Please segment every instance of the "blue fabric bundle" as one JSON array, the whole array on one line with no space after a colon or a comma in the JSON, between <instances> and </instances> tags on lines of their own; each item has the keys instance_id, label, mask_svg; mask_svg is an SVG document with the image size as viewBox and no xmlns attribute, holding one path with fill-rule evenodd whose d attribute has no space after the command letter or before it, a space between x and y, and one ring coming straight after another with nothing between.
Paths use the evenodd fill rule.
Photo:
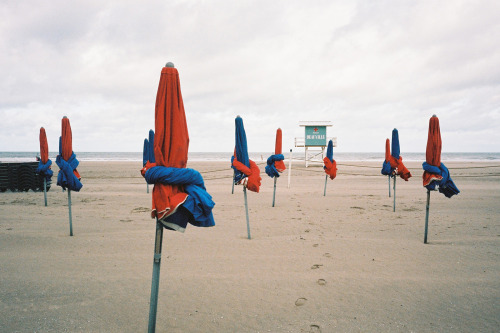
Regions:
<instances>
[{"instance_id":1,"label":"blue fabric bundle","mask_svg":"<svg viewBox=\"0 0 500 333\"><path fill-rule=\"evenodd\" d=\"M454 195L460 193L459 189L455 185L450 176L449 171L442 162L439 167L434 166L427 163L428 162L423 162L422 166L424 171L442 176L442 180L434 180L430 182L431 183L425 186L428 190L435 190L436 185L438 185L439 192L444 194L446 197L450 198Z\"/></svg>"},{"instance_id":2,"label":"blue fabric bundle","mask_svg":"<svg viewBox=\"0 0 500 333\"><path fill-rule=\"evenodd\" d=\"M143 166L145 166L148 161L149 155L149 143L148 139L144 139L143 154Z\"/></svg>"},{"instance_id":3,"label":"blue fabric bundle","mask_svg":"<svg viewBox=\"0 0 500 333\"><path fill-rule=\"evenodd\" d=\"M49 168L51 166L52 162L49 158L47 162L44 165L40 159L38 166L36 170L36 173L42 175L47 181L51 181L50 180L53 175L53 171Z\"/></svg>"},{"instance_id":4,"label":"blue fabric bundle","mask_svg":"<svg viewBox=\"0 0 500 333\"><path fill-rule=\"evenodd\" d=\"M193 169L187 168L177 168L157 166L151 168L146 171L145 176L146 181L150 184L160 183L174 185L182 185L188 196L184 203L181 205L185 210L178 209L175 213L167 217L165 221L177 224L184 229L187 225L187 221L192 224L199 227L210 227L215 225L212 210L215 205L210 194L205 189L203 178L199 172Z\"/></svg>"},{"instance_id":5,"label":"blue fabric bundle","mask_svg":"<svg viewBox=\"0 0 500 333\"><path fill-rule=\"evenodd\" d=\"M77 168L80 162L76 158L76 156L73 151L71 157L66 162L59 154L56 159L56 164L59 166L60 170L58 174L57 185L62 187L64 189L68 188L73 191L79 191L83 186L79 179L74 175L73 170Z\"/></svg>"},{"instance_id":6,"label":"blue fabric bundle","mask_svg":"<svg viewBox=\"0 0 500 333\"><path fill-rule=\"evenodd\" d=\"M381 169L381 174L386 175L392 175L392 174L394 170L391 166L389 161L384 161L383 164L382 171Z\"/></svg>"},{"instance_id":7,"label":"blue fabric bundle","mask_svg":"<svg viewBox=\"0 0 500 333\"><path fill-rule=\"evenodd\" d=\"M248 153L247 140L242 118L238 116L235 119L235 151L237 160L242 163L249 168L250 166ZM246 175L240 171L235 168L232 164L235 156L232 156L231 161L231 166L234 171L234 183L238 183L246 177Z\"/></svg>"},{"instance_id":8,"label":"blue fabric bundle","mask_svg":"<svg viewBox=\"0 0 500 333\"><path fill-rule=\"evenodd\" d=\"M399 159L400 155L400 148L398 131L395 127L392 132L391 151L391 155L397 160Z\"/></svg>"},{"instance_id":9,"label":"blue fabric bundle","mask_svg":"<svg viewBox=\"0 0 500 333\"><path fill-rule=\"evenodd\" d=\"M284 160L284 155L282 154L275 154L270 156L267 160L267 166L265 167L265 171L270 178L279 177L280 175L274 164L275 161L280 161Z\"/></svg>"},{"instance_id":10,"label":"blue fabric bundle","mask_svg":"<svg viewBox=\"0 0 500 333\"><path fill-rule=\"evenodd\" d=\"M149 135L149 140L148 157L148 161L151 163L155 163L154 143L154 137L155 135L153 130L151 129L150 128Z\"/></svg>"}]
</instances>

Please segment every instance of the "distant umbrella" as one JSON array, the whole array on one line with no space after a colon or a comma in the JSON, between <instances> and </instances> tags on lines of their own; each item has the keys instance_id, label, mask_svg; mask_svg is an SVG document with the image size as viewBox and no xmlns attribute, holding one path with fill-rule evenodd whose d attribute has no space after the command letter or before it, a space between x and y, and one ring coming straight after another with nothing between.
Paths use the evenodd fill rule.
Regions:
<instances>
[{"instance_id":1,"label":"distant umbrella","mask_svg":"<svg viewBox=\"0 0 500 333\"><path fill-rule=\"evenodd\" d=\"M255 162L249 159L248 153L247 140L242 118L238 115L235 120L235 153L231 160L234 173L233 183L238 184L242 184L243 188L246 214L248 240L251 239L250 230L247 199L246 188L247 188L251 191L259 193L261 182L260 171Z\"/></svg>"},{"instance_id":2,"label":"distant umbrella","mask_svg":"<svg viewBox=\"0 0 500 333\"><path fill-rule=\"evenodd\" d=\"M398 130L395 127L392 132L392 136L391 155L388 154L389 144L389 139L386 140L386 155L385 159L381 173L387 175L394 177L394 184L393 188L394 192L393 211L395 211L396 203L396 174L406 181L411 177L410 171L404 166L402 157L400 155L400 150ZM389 179L389 197L390 195L390 177Z\"/></svg>"},{"instance_id":3,"label":"distant umbrella","mask_svg":"<svg viewBox=\"0 0 500 333\"><path fill-rule=\"evenodd\" d=\"M62 120L62 134L59 140L59 154L56 159L56 163L60 169L58 176L57 185L68 190L68 202L69 214L70 236L73 236L71 206L71 191L80 191L83 185L80 181L81 177L77 170L79 163L72 149L72 133L69 119L65 116Z\"/></svg>"},{"instance_id":4,"label":"distant umbrella","mask_svg":"<svg viewBox=\"0 0 500 333\"><path fill-rule=\"evenodd\" d=\"M389 197L391 197L391 178L395 169L391 167L390 159L391 161L391 153L390 148L391 150L390 140L386 138L385 151L385 158L381 172L383 175L387 175L388 176L389 186Z\"/></svg>"},{"instance_id":5,"label":"distant umbrella","mask_svg":"<svg viewBox=\"0 0 500 333\"><path fill-rule=\"evenodd\" d=\"M146 170L152 166L155 162L154 151L154 131L151 129L149 132L149 140L147 139L144 140L143 155L143 167L141 170L141 174L145 177ZM147 183L147 193L149 193L149 183Z\"/></svg>"},{"instance_id":6,"label":"distant umbrella","mask_svg":"<svg viewBox=\"0 0 500 333\"><path fill-rule=\"evenodd\" d=\"M424 243L427 243L428 225L430 202L430 191L435 190L438 185L439 192L450 198L454 195L460 193L460 192L450 177L449 171L443 163L441 163L441 154L442 144L440 132L439 120L437 116L434 115L430 118L429 123L428 138L426 150L426 160L423 164L424 173L423 174L423 186L427 188L427 196L426 211L425 226Z\"/></svg>"},{"instance_id":7,"label":"distant umbrella","mask_svg":"<svg viewBox=\"0 0 500 333\"><path fill-rule=\"evenodd\" d=\"M328 143L326 157L323 159L324 163L323 167L326 174L325 178L324 195L325 197L326 195L326 189L328 177L332 180L336 177L337 168L336 166L336 162L333 158L333 143L330 139Z\"/></svg>"},{"instance_id":8,"label":"distant umbrella","mask_svg":"<svg viewBox=\"0 0 500 333\"><path fill-rule=\"evenodd\" d=\"M215 225L212 213L212 209L215 204L205 188L202 176L198 171L186 168L188 156L189 137L178 72L170 62L166 67L162 68L156 99L155 112L155 137L151 138L151 130L149 142L154 142L154 153L155 163L150 163L145 173L145 177L148 183L154 184L153 197L152 217L156 219L156 226L155 249L148 330L150 332L155 332L160 269L163 228L184 232L188 222L198 227L209 227Z\"/></svg>"},{"instance_id":9,"label":"distant umbrella","mask_svg":"<svg viewBox=\"0 0 500 333\"><path fill-rule=\"evenodd\" d=\"M285 165L283 161L285 156L282 153L282 130L278 127L276 134L275 149L275 153L267 159L267 166L265 167L265 171L269 177L274 178L274 182L273 199L272 207L276 206L275 205L276 181L282 172L286 169Z\"/></svg>"},{"instance_id":10,"label":"distant umbrella","mask_svg":"<svg viewBox=\"0 0 500 333\"><path fill-rule=\"evenodd\" d=\"M47 205L47 183L50 182L53 175L53 171L51 170L51 166L52 162L49 158L49 154L47 138L45 129L41 126L39 135L40 147L40 159L39 164L37 168L36 173L42 176L44 181L44 201L46 207Z\"/></svg>"}]
</instances>

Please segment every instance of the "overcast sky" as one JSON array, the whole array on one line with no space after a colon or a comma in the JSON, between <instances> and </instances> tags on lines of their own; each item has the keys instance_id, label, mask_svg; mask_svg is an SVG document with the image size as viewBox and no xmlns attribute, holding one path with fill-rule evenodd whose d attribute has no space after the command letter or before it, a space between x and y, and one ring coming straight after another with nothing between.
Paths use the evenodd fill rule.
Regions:
<instances>
[{"instance_id":1,"label":"overcast sky","mask_svg":"<svg viewBox=\"0 0 500 333\"><path fill-rule=\"evenodd\" d=\"M1 1L0 9L0 151L39 151L39 127L46 127L50 152L56 152L62 117L67 115L72 125L74 151L141 151L150 128L154 128L154 108L161 68L170 60L179 71L192 152L232 151L234 146L234 119L238 114L243 118L250 151L273 151L277 127L283 128L283 151L294 147L294 138L305 136L300 120L332 121L327 135L338 137L338 152L382 152L393 128L398 128L402 152L425 152L429 117L435 113L440 118L443 152L500 152L500 1L331 1L44 1L32 1Z\"/></svg>"}]
</instances>

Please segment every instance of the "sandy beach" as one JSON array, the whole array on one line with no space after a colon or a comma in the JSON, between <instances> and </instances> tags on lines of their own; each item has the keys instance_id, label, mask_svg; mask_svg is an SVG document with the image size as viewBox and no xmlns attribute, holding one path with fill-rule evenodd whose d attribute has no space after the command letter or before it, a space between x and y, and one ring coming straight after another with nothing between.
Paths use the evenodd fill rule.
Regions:
<instances>
[{"instance_id":1,"label":"sandy beach","mask_svg":"<svg viewBox=\"0 0 500 333\"><path fill-rule=\"evenodd\" d=\"M428 244L423 244L426 191L422 186L420 162L405 163L414 176L407 182L397 178L396 212L393 212L393 198L388 198L388 177L380 175L381 163L355 162L339 163L337 179L328 182L327 195L323 196L325 176L320 166L305 168L303 163L293 163L291 185L287 188L288 169L277 181L276 206L272 208L273 180L264 174L260 193L248 192L251 240L247 236L242 186L236 186L232 195L229 162L188 162L188 166L202 172L208 190L216 204L214 211L216 227L198 228L189 225L185 233L164 231L157 324L157 332L499 332L500 325L500 163L445 162L461 193L450 199L435 191L431 195ZM0 332L142 332L147 331L152 271L155 221L150 218L151 194L146 193L146 184L139 172L141 162L81 162L79 169L84 186L79 193L72 192L73 237L69 236L67 193L56 186L57 166L48 198L48 207L44 207L42 192L0 193Z\"/></svg>"}]
</instances>

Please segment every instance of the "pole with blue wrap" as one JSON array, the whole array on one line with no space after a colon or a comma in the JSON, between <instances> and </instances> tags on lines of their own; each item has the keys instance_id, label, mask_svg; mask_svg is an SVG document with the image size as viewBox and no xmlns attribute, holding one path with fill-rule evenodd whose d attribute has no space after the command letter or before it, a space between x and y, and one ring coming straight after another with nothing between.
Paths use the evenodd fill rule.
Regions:
<instances>
[{"instance_id":1,"label":"pole with blue wrap","mask_svg":"<svg viewBox=\"0 0 500 333\"><path fill-rule=\"evenodd\" d=\"M397 160L399 160L400 154L400 148L398 131L395 127L392 132L391 151L391 156L395 158ZM396 204L396 179L397 177L396 172L393 172L394 183L393 188L393 196L394 194L393 203L393 212L395 212Z\"/></svg>"}]
</instances>

